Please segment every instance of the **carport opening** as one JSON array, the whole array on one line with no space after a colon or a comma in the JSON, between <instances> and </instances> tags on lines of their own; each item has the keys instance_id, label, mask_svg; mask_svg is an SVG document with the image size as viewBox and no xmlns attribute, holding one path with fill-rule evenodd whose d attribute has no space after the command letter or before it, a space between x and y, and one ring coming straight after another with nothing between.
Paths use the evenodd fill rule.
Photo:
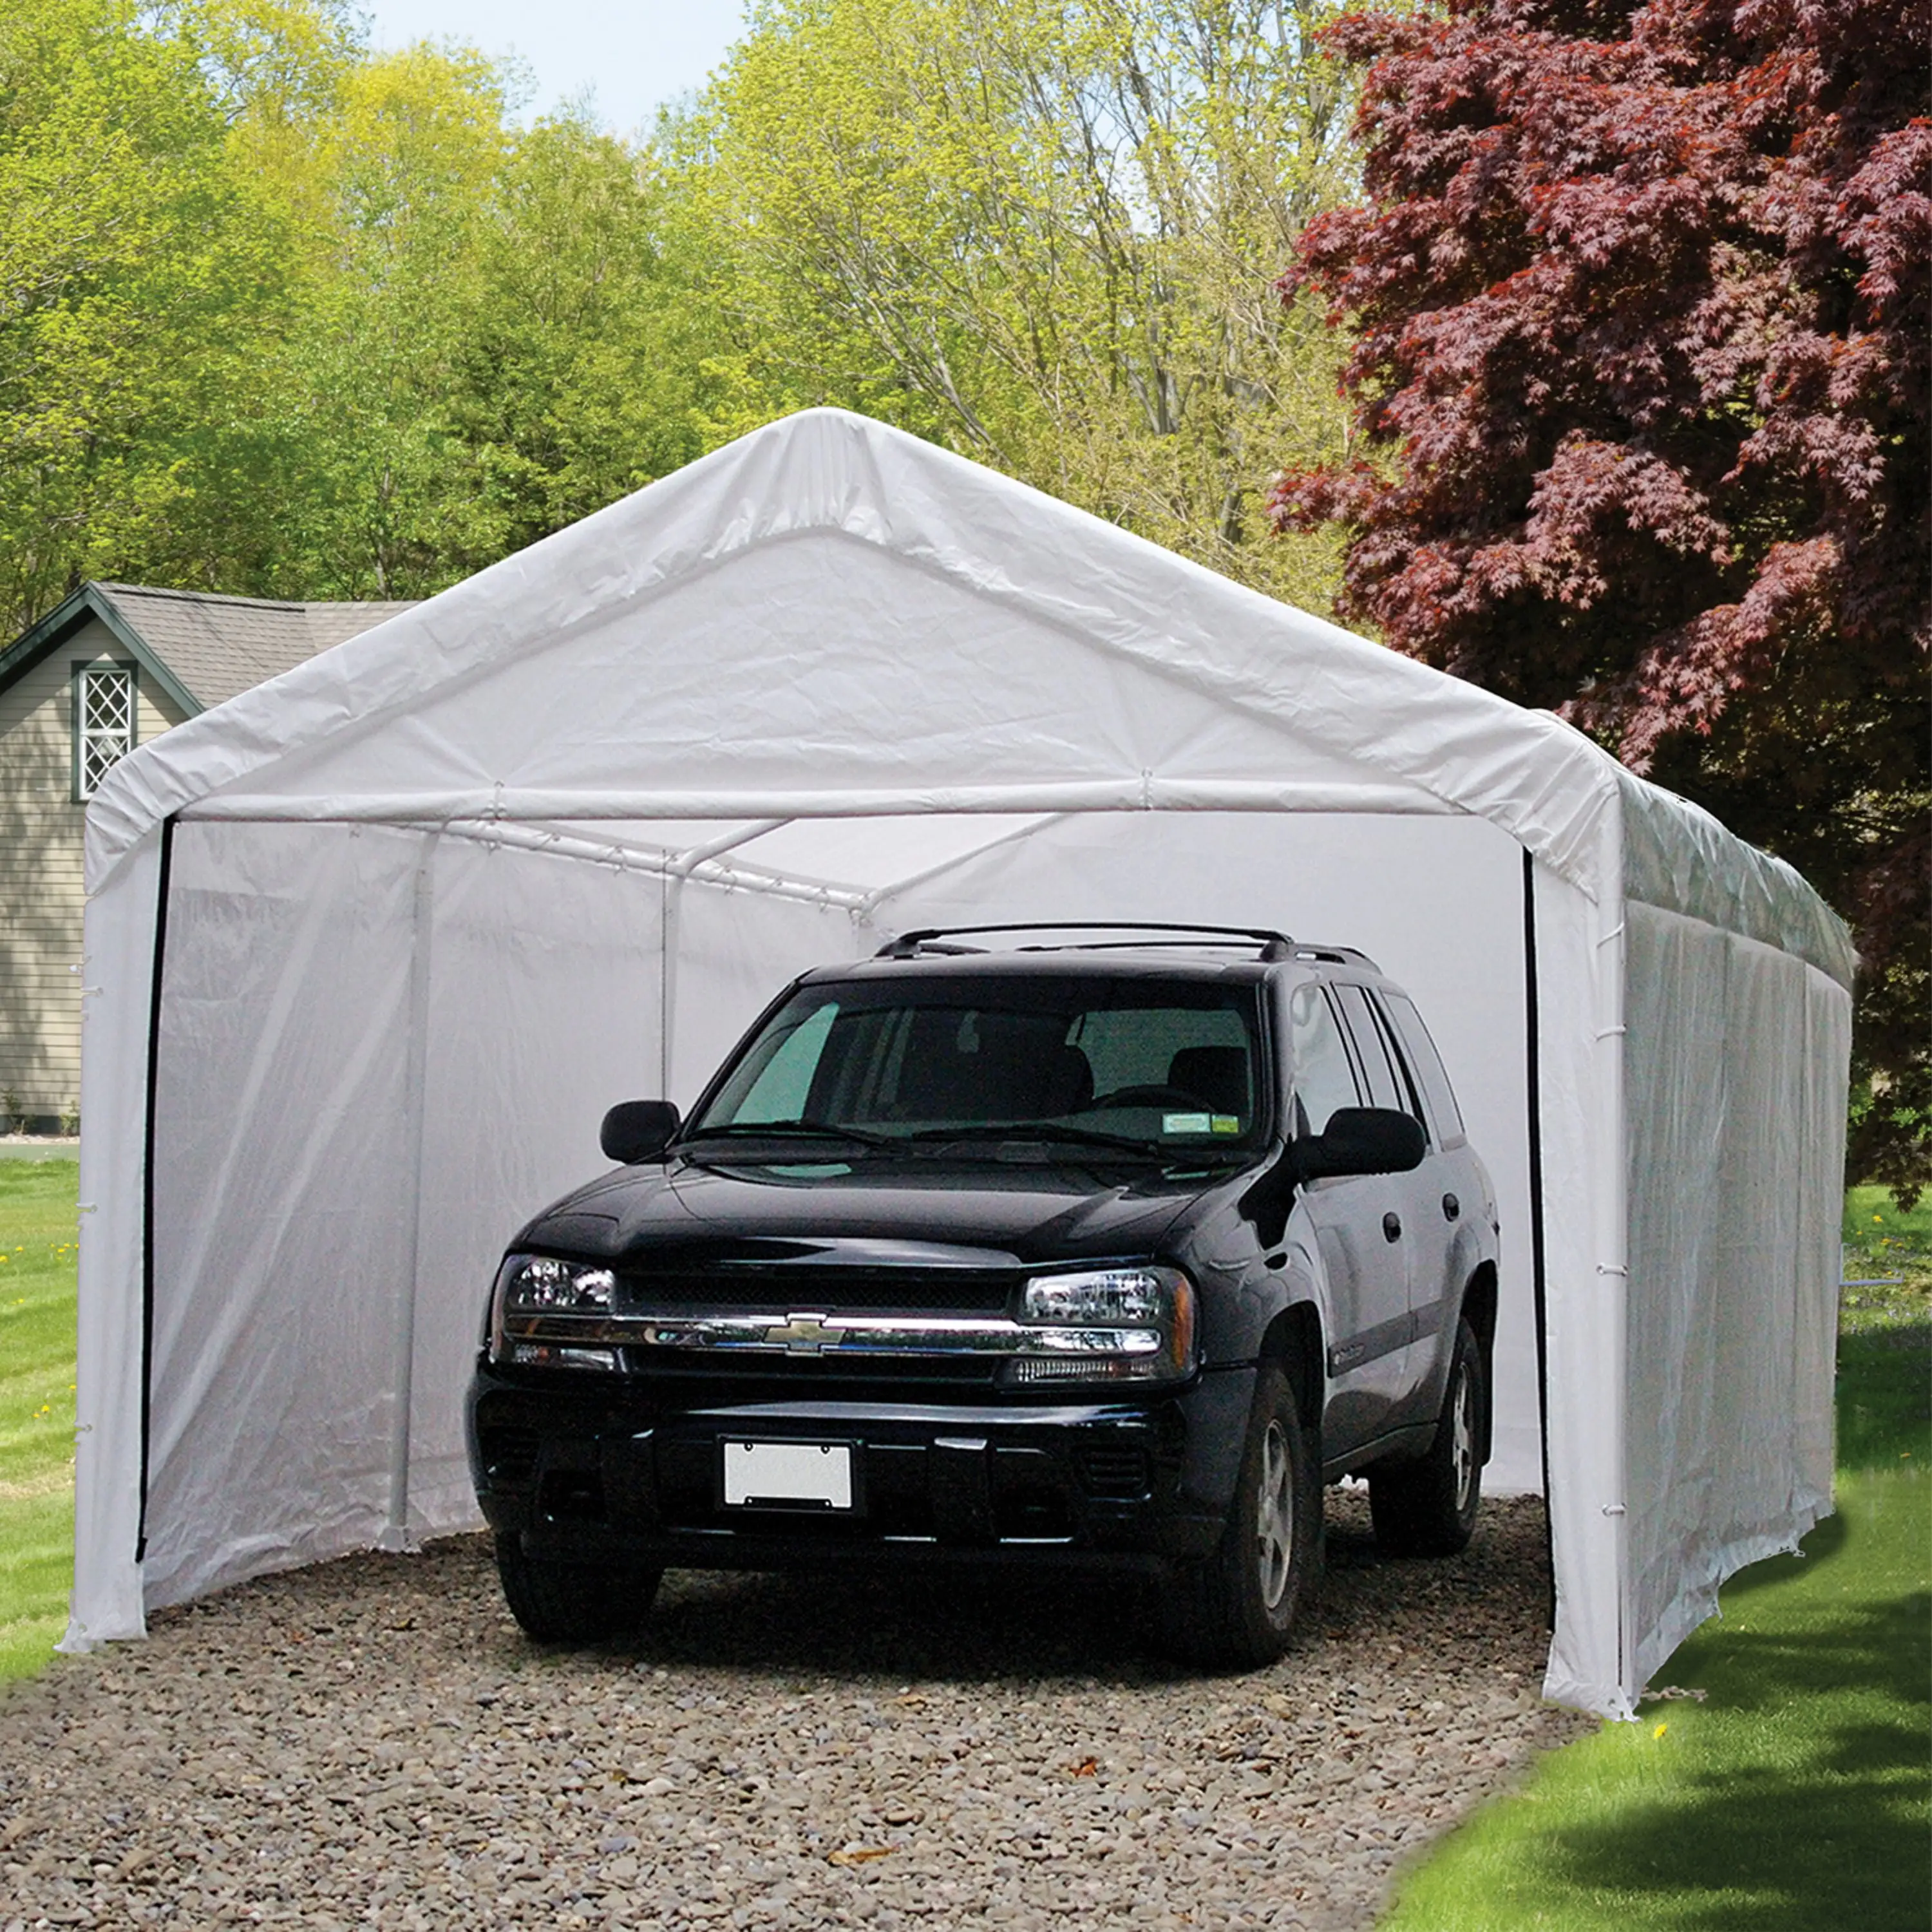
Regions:
<instances>
[{"instance_id":1,"label":"carport opening","mask_svg":"<svg viewBox=\"0 0 1932 1932\"><path fill-rule=\"evenodd\" d=\"M1472 1138L1491 1167L1506 1228L1530 1220L1521 848L1487 821L1457 814L1154 812L910 812L635 821L263 822L184 815L164 834L167 910L158 934L149 1132L146 1374L143 1522L152 1602L172 1600L225 1580L170 1526L226 1520L230 1546L260 1540L263 1486L244 1478L262 1452L249 1406L274 1388L278 1444L358 1441L329 1472L292 1452L266 1490L292 1550L367 1540L396 1546L475 1520L459 1432L460 1399L494 1262L520 1220L599 1169L596 1123L617 1100L666 1096L686 1106L748 1024L798 971L868 956L908 928L1010 921L1156 920L1273 929L1364 950L1414 994L1448 1062ZM1535 1292L1520 1238L1474 1304L1496 1367L1493 1492L1539 1488L1543 1466ZM301 1289L321 1229L332 1227L335 1294L359 1310L358 1346L345 1349ZM212 1330L237 1339L184 1379L188 1352ZM262 1198L279 1202L278 1226L249 1212Z\"/></svg>"}]
</instances>

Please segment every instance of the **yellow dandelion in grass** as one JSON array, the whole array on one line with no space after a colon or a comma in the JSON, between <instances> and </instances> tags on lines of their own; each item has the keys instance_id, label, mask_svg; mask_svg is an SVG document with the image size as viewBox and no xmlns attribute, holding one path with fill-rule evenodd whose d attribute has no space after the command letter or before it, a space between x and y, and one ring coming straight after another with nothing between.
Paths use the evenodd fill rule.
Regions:
<instances>
[{"instance_id":1,"label":"yellow dandelion in grass","mask_svg":"<svg viewBox=\"0 0 1932 1932\"><path fill-rule=\"evenodd\" d=\"M1667 1723L1660 1723L1655 1726L1653 1734L1653 1739L1661 1739L1668 1729Z\"/></svg>"}]
</instances>

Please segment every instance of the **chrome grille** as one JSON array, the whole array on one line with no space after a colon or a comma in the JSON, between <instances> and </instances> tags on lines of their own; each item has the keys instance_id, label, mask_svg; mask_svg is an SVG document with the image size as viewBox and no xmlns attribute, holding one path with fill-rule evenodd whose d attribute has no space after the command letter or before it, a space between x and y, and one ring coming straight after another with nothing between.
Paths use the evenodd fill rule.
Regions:
<instances>
[{"instance_id":1,"label":"chrome grille","mask_svg":"<svg viewBox=\"0 0 1932 1932\"><path fill-rule=\"evenodd\" d=\"M704 1309L790 1310L1001 1312L1024 1276L1018 1272L806 1266L723 1268L699 1271L624 1270L619 1276L616 1308L626 1313Z\"/></svg>"}]
</instances>

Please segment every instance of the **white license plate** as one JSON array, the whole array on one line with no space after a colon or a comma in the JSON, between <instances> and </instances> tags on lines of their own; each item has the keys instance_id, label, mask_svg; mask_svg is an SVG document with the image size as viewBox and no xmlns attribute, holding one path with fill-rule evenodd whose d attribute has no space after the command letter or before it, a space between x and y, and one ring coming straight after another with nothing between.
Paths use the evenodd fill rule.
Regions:
<instances>
[{"instance_id":1,"label":"white license plate","mask_svg":"<svg viewBox=\"0 0 1932 1932\"><path fill-rule=\"evenodd\" d=\"M853 1508L852 1451L850 1444L790 1442L753 1442L727 1439L723 1444L724 1501L728 1506L850 1510Z\"/></svg>"}]
</instances>

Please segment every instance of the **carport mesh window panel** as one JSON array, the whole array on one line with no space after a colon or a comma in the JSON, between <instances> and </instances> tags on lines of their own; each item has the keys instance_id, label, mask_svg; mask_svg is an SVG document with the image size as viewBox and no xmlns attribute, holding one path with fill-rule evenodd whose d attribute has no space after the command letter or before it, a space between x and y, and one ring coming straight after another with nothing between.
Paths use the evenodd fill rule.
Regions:
<instances>
[{"instance_id":1,"label":"carport mesh window panel","mask_svg":"<svg viewBox=\"0 0 1932 1932\"><path fill-rule=\"evenodd\" d=\"M80 801L91 798L110 768L134 748L136 740L136 674L133 666L89 664L76 667L74 680L74 795Z\"/></svg>"}]
</instances>

